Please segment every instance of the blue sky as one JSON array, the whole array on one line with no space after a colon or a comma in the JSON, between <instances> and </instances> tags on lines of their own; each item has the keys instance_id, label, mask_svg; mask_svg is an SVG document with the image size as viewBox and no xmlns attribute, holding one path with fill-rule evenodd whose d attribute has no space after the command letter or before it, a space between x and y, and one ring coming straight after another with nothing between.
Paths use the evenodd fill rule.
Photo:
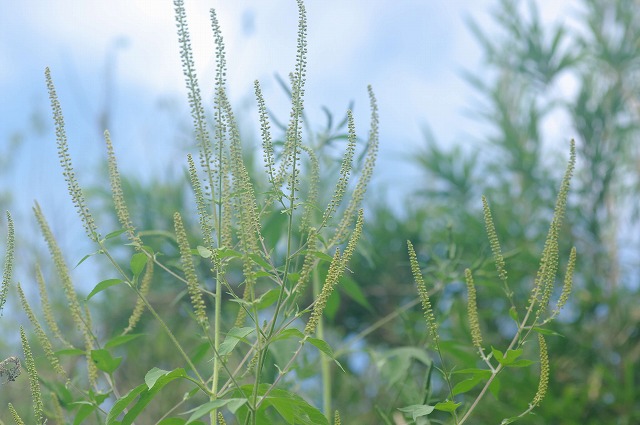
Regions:
<instances>
[{"instance_id":1,"label":"blue sky","mask_svg":"<svg viewBox=\"0 0 640 425\"><path fill-rule=\"evenodd\" d=\"M81 184L90 184L105 154L99 117L107 104L110 112L109 125L123 173L177 173L183 166L186 153L184 135L177 126L190 124L171 0L114 0L110 1L60 0L53 2L0 0L0 152L13 152L13 166L0 178L3 184L16 188L13 207L18 215L28 212L35 198L62 234L70 226L82 229L73 212L57 162L54 133L43 74L45 66L50 66L65 116L70 146ZM459 76L463 69L482 75L479 49L464 21L471 17L491 32L489 11L497 2L486 0L437 1L433 0L307 0L309 51L306 109L316 126L323 125L322 105L342 117L350 101L355 101L356 127L363 138L368 132L367 84L372 84L379 100L381 121L381 156L376 182L383 185L409 188L405 181L417 182L418 172L401 161L401 157L415 151L423 142L422 127L427 123L441 143L470 143L480 138L485 129L465 113L473 106L473 89ZM274 79L274 73L286 76L294 66L297 12L294 0L185 0L198 74L206 99L210 99L213 71L213 38L210 29L209 8L216 7L226 43L230 97L246 123L255 121L256 114L252 92L255 78L262 82L267 103L283 119L288 115L286 97ZM538 1L545 22L565 20L569 1ZM14 153L10 140L15 133L24 135L23 144ZM244 128L247 139L257 139L250 126ZM562 129L561 121L550 128Z\"/></svg>"}]
</instances>

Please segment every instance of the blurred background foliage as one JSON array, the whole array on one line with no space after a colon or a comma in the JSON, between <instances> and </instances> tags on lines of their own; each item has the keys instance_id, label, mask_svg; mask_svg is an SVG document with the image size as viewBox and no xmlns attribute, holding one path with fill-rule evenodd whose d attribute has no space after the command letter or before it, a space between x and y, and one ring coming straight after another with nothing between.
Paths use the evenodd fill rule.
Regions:
<instances>
[{"instance_id":1,"label":"blurred background foliage","mask_svg":"<svg viewBox=\"0 0 640 425\"><path fill-rule=\"evenodd\" d=\"M636 0L579 0L581 13L574 22L551 27L542 25L534 2L499 0L491 14L502 35L488 38L483 28L469 21L491 78L463 75L478 95L469 113L486 124L486 133L460 144L441 143L426 129L423 149L406 159L420 169L422 178L415 190L400 206L387 204L382 196L368 196L365 231L349 274L328 304L326 335L349 373L334 369L334 408L341 410L344 423L388 423L400 406L423 403L430 361L427 336L408 263L406 241L411 239L418 252L427 284L433 286L433 295L449 366L476 367L477 358L471 346L466 313L464 268L471 268L478 288L478 306L487 345L503 346L513 331L502 287L497 277L483 223L481 195L488 197L507 262L507 268L516 299L524 306L532 285L572 137L578 146L578 170L573 180L566 223L562 230L561 264L565 264L571 245L577 246L578 258L573 295L560 318L551 326L560 336L548 337L552 373L547 398L523 424L640 424L640 259L640 137L640 2ZM174 239L163 231L172 229L173 211L194 211L188 178L139 180L128 175L123 186L137 228L146 231L145 242L169 258L164 262L180 268ZM501 375L496 397L488 395L478 408L472 423L492 423L525 410L537 387L538 371L534 366ZM146 315L135 332L155 337L145 339L144 351L134 345L121 347L132 361L123 363L119 379L124 387L133 386L150 367L172 364L175 353ZM318 152L327 176L335 175L346 136L345 122L326 110L327 122L323 127L307 126L308 143ZM152 303L180 312L167 320L179 336L197 335L192 321L183 320L189 310L184 292L176 296L175 282L163 273L156 273L151 292ZM133 304L108 291L95 308L100 335L112 335L125 327ZM313 357L289 385L300 385L321 406L320 391ZM101 222L116 221L106 186L91 188L91 198ZM546 138L550 117L562 117L572 130L558 137ZM249 152L247 159L256 165L252 173L258 188L265 187L259 155ZM282 220L275 216L265 218L266 232L281 232ZM193 214L191 244L197 245L197 222ZM321 200L331 196L331 188L322 186ZM229 310L228 327L232 324L234 311ZM181 125L187 139L189 126Z\"/></svg>"}]
</instances>

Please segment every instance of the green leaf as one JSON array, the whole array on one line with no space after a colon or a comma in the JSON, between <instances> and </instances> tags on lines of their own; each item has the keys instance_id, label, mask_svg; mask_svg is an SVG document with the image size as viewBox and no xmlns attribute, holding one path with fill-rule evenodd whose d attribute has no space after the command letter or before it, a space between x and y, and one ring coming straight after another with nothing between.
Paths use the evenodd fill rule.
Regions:
<instances>
[{"instance_id":1,"label":"green leaf","mask_svg":"<svg viewBox=\"0 0 640 425\"><path fill-rule=\"evenodd\" d=\"M558 336L563 337L565 336L561 334L548 329L546 329L539 327L534 327L531 329L538 333L543 335Z\"/></svg>"},{"instance_id":2,"label":"green leaf","mask_svg":"<svg viewBox=\"0 0 640 425\"><path fill-rule=\"evenodd\" d=\"M506 418L502 420L500 425L506 425L515 422L522 418L515 416L517 417Z\"/></svg>"},{"instance_id":3,"label":"green leaf","mask_svg":"<svg viewBox=\"0 0 640 425\"><path fill-rule=\"evenodd\" d=\"M272 266L261 256L257 254L250 254L249 256L256 264L260 266L264 269L267 270L271 270Z\"/></svg>"},{"instance_id":4,"label":"green leaf","mask_svg":"<svg viewBox=\"0 0 640 425\"><path fill-rule=\"evenodd\" d=\"M498 377L496 377L491 383L489 386L489 389L493 396L497 399L498 399L500 393L501 387L501 383Z\"/></svg>"},{"instance_id":5,"label":"green leaf","mask_svg":"<svg viewBox=\"0 0 640 425\"><path fill-rule=\"evenodd\" d=\"M54 354L57 356L67 355L72 356L84 355L85 351L84 350L76 349L63 349L55 352Z\"/></svg>"},{"instance_id":6,"label":"green leaf","mask_svg":"<svg viewBox=\"0 0 640 425\"><path fill-rule=\"evenodd\" d=\"M518 313L515 307L516 306L512 306L509 311L509 314L512 319L517 323L515 324L519 324L520 322Z\"/></svg>"},{"instance_id":7,"label":"green leaf","mask_svg":"<svg viewBox=\"0 0 640 425\"><path fill-rule=\"evenodd\" d=\"M329 262L333 261L333 257L323 252L315 250L308 250L304 252L307 255L312 255L324 261Z\"/></svg>"},{"instance_id":8,"label":"green leaf","mask_svg":"<svg viewBox=\"0 0 640 425\"><path fill-rule=\"evenodd\" d=\"M107 417L107 425L112 425L119 424L117 418L138 395L139 397L137 401L128 411L122 420L121 425L131 425L135 419L153 399L158 392L166 385L172 381L179 378L185 378L189 375L181 368L169 371L153 368L145 375L145 384L142 384L135 388L123 398L117 401Z\"/></svg>"},{"instance_id":9,"label":"green leaf","mask_svg":"<svg viewBox=\"0 0 640 425\"><path fill-rule=\"evenodd\" d=\"M247 402L247 399L217 399L204 404L200 406L185 413L193 413L185 423L185 425L194 423L195 420L198 419L214 410L232 403L234 404L234 410L235 410Z\"/></svg>"},{"instance_id":10,"label":"green leaf","mask_svg":"<svg viewBox=\"0 0 640 425\"><path fill-rule=\"evenodd\" d=\"M96 350L91 350L91 357L97 368L111 375L118 367L122 361L122 357L118 357L114 358L108 350L104 349L100 349Z\"/></svg>"},{"instance_id":11,"label":"green leaf","mask_svg":"<svg viewBox=\"0 0 640 425\"><path fill-rule=\"evenodd\" d=\"M295 394L279 389L275 389L271 393L268 399L268 404L272 406L290 425L329 425L329 423L324 415L316 408L307 403L305 400Z\"/></svg>"},{"instance_id":12,"label":"green leaf","mask_svg":"<svg viewBox=\"0 0 640 425\"><path fill-rule=\"evenodd\" d=\"M484 379L479 375L475 375L474 377L462 381L455 385L452 391L453 395L456 395L464 393L472 389L480 383Z\"/></svg>"},{"instance_id":13,"label":"green leaf","mask_svg":"<svg viewBox=\"0 0 640 425\"><path fill-rule=\"evenodd\" d=\"M93 297L93 296L102 291L112 286L114 286L123 283L123 280L119 279L108 279L102 281L98 283L87 297L86 299L87 301Z\"/></svg>"},{"instance_id":14,"label":"green leaf","mask_svg":"<svg viewBox=\"0 0 640 425\"><path fill-rule=\"evenodd\" d=\"M296 394L278 388L272 389L269 384L259 384L257 391L258 397L263 397L261 406L255 414L258 424L283 423L291 425L329 425L327 418L316 408L312 406L305 400ZM239 390L234 392L236 398L247 398L252 396L254 387L253 385L243 385ZM269 420L265 413L269 408L273 408L285 421L277 421ZM247 409L244 407L240 409L239 418L246 417ZM269 393L265 398L264 395L270 389Z\"/></svg>"},{"instance_id":15,"label":"green leaf","mask_svg":"<svg viewBox=\"0 0 640 425\"><path fill-rule=\"evenodd\" d=\"M212 256L213 252L209 249L205 247L199 245L198 247L197 245L197 253L203 258L209 258Z\"/></svg>"},{"instance_id":16,"label":"green leaf","mask_svg":"<svg viewBox=\"0 0 640 425\"><path fill-rule=\"evenodd\" d=\"M141 384L133 389L123 397L116 401L108 415L106 420L108 425L112 425L118 423L117 418L136 397L143 392L147 390L147 386L145 384Z\"/></svg>"},{"instance_id":17,"label":"green leaf","mask_svg":"<svg viewBox=\"0 0 640 425\"><path fill-rule=\"evenodd\" d=\"M527 367L535 363L534 361L526 359L521 359L514 361L515 362L509 364L508 367Z\"/></svg>"},{"instance_id":18,"label":"green leaf","mask_svg":"<svg viewBox=\"0 0 640 425\"><path fill-rule=\"evenodd\" d=\"M373 308L366 298L359 285L354 280L347 276L343 276L340 280L339 287L352 299L358 304L367 309L368 311L373 312Z\"/></svg>"},{"instance_id":19,"label":"green leaf","mask_svg":"<svg viewBox=\"0 0 640 425\"><path fill-rule=\"evenodd\" d=\"M453 371L452 373L455 374L467 374L478 375L482 377L484 379L488 379L491 375L491 371L486 369L472 368L468 368L466 369L462 369Z\"/></svg>"},{"instance_id":20,"label":"green leaf","mask_svg":"<svg viewBox=\"0 0 640 425\"><path fill-rule=\"evenodd\" d=\"M397 409L405 413L411 414L413 421L416 421L417 418L428 415L435 410L435 406L425 405L412 405Z\"/></svg>"},{"instance_id":21,"label":"green leaf","mask_svg":"<svg viewBox=\"0 0 640 425\"><path fill-rule=\"evenodd\" d=\"M492 347L492 352L497 361L504 366L508 366L515 362L516 359L522 354L523 350L519 349L514 350L512 349L508 350L504 355L501 351L496 349Z\"/></svg>"},{"instance_id":22,"label":"green leaf","mask_svg":"<svg viewBox=\"0 0 640 425\"><path fill-rule=\"evenodd\" d=\"M344 369L336 358L330 345L323 340L315 338L310 337L306 339L310 342L310 343L316 347L322 352L333 360L342 371L345 372Z\"/></svg>"},{"instance_id":23,"label":"green leaf","mask_svg":"<svg viewBox=\"0 0 640 425\"><path fill-rule=\"evenodd\" d=\"M126 232L128 230L124 229L120 229L109 233L104 237L104 240L108 240L116 237Z\"/></svg>"},{"instance_id":24,"label":"green leaf","mask_svg":"<svg viewBox=\"0 0 640 425\"><path fill-rule=\"evenodd\" d=\"M186 421L185 419L181 418L167 418L162 420L157 424L160 425L184 425Z\"/></svg>"},{"instance_id":25,"label":"green leaf","mask_svg":"<svg viewBox=\"0 0 640 425\"><path fill-rule=\"evenodd\" d=\"M130 261L130 267L132 272L134 276L139 276L143 270L148 260L147 254L139 252L133 255Z\"/></svg>"},{"instance_id":26,"label":"green leaf","mask_svg":"<svg viewBox=\"0 0 640 425\"><path fill-rule=\"evenodd\" d=\"M84 419L91 415L95 410L96 406L88 402L84 402L75 414L74 417L73 425L78 425L82 423ZM80 404L79 402L72 404Z\"/></svg>"},{"instance_id":27,"label":"green leaf","mask_svg":"<svg viewBox=\"0 0 640 425\"><path fill-rule=\"evenodd\" d=\"M90 254L88 254L82 257L82 258L74 267L74 269L78 267L80 265L86 260L92 256L99 254L103 251L99 250Z\"/></svg>"},{"instance_id":28,"label":"green leaf","mask_svg":"<svg viewBox=\"0 0 640 425\"><path fill-rule=\"evenodd\" d=\"M170 380L180 377L185 377L187 376L184 369L180 368L170 371L165 370L154 367L145 375L145 383L149 389L153 389L156 384L160 378L166 377L170 377Z\"/></svg>"},{"instance_id":29,"label":"green leaf","mask_svg":"<svg viewBox=\"0 0 640 425\"><path fill-rule=\"evenodd\" d=\"M124 344L135 339L145 334L127 334L125 335L119 335L112 338L103 346L107 349L113 348Z\"/></svg>"},{"instance_id":30,"label":"green leaf","mask_svg":"<svg viewBox=\"0 0 640 425\"><path fill-rule=\"evenodd\" d=\"M327 301L323 313L329 321L333 322L336 314L339 308L341 301L340 292L333 290L327 299Z\"/></svg>"},{"instance_id":31,"label":"green leaf","mask_svg":"<svg viewBox=\"0 0 640 425\"><path fill-rule=\"evenodd\" d=\"M438 403L434 406L435 410L437 410L447 412L453 412L462 404L460 403L456 403L450 400L447 401Z\"/></svg>"},{"instance_id":32,"label":"green leaf","mask_svg":"<svg viewBox=\"0 0 640 425\"><path fill-rule=\"evenodd\" d=\"M218 254L219 258L227 258L231 257L240 258L244 255L238 251L232 250L233 249L222 248L218 248Z\"/></svg>"},{"instance_id":33,"label":"green leaf","mask_svg":"<svg viewBox=\"0 0 640 425\"><path fill-rule=\"evenodd\" d=\"M278 288L274 288L261 295L256 301L255 299L256 308L259 310L265 309L273 304L277 301L279 297L280 289Z\"/></svg>"},{"instance_id":34,"label":"green leaf","mask_svg":"<svg viewBox=\"0 0 640 425\"><path fill-rule=\"evenodd\" d=\"M299 330L295 328L289 328L282 331L276 336L272 339L272 343L273 342L286 339L293 337L294 337L301 340L305 337L304 333Z\"/></svg>"},{"instance_id":35,"label":"green leaf","mask_svg":"<svg viewBox=\"0 0 640 425\"><path fill-rule=\"evenodd\" d=\"M381 372L385 381L389 387L393 386L403 380L406 376L414 360L419 361L427 366L431 364L431 360L428 354L425 350L415 347L399 347L387 351L382 358L376 362L376 366Z\"/></svg>"},{"instance_id":36,"label":"green leaf","mask_svg":"<svg viewBox=\"0 0 640 425\"><path fill-rule=\"evenodd\" d=\"M231 352L240 341L250 334L255 331L255 328L249 327L245 327L241 328L233 327L228 333L224 341L220 345L218 351L219 355L223 356Z\"/></svg>"},{"instance_id":37,"label":"green leaf","mask_svg":"<svg viewBox=\"0 0 640 425\"><path fill-rule=\"evenodd\" d=\"M334 354L332 349L328 343L321 339L310 337L307 340L321 351L328 356L332 358L334 357Z\"/></svg>"}]
</instances>

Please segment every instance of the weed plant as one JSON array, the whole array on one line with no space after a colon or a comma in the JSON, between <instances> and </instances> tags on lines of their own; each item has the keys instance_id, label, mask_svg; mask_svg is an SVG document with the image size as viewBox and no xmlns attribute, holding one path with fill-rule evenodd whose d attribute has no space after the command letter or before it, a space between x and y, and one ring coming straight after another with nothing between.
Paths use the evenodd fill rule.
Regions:
<instances>
[{"instance_id":1,"label":"weed plant","mask_svg":"<svg viewBox=\"0 0 640 425\"><path fill-rule=\"evenodd\" d=\"M212 128L209 123L197 80L183 0L174 0L182 62L199 155L185 158L200 229L197 241L190 239L185 222L186 211L175 211L169 243L178 250L180 261L174 264L145 241L147 234L136 228L125 201L115 148L108 131L104 133L112 198L120 228L102 235L84 197L69 154L63 114L50 70L44 71L55 123L59 158L68 189L88 238L95 244L95 252L84 257L76 267L92 255L106 260L117 277L100 281L83 300L76 292L68 264L38 203L33 211L51 255L75 329L60 330L48 299L46 280L38 266L36 273L45 328L19 283L14 286L50 367L37 369L24 329L20 331L32 399L31 413L18 410L10 403L7 410L17 425L28 415L32 423L164 424L341 424L341 414L332 408L332 363L343 369L325 337L324 312L330 296L345 275L363 230L364 214L361 205L375 165L378 148L378 111L373 90L369 87L371 117L368 141L359 147L352 112L347 111L347 144L334 182L320 181L320 161L303 132L307 42L306 12L302 0L298 0L299 20L295 69L290 75L291 111L282 145L272 140L270 119L259 82L255 81L267 190L258 192L246 162L238 126L226 92L226 54L221 30L214 9L210 16L216 47L216 71ZM522 307L509 288L505 264L487 200L483 198L486 227L496 266L518 330L502 350L484 345L476 303L477 294L471 270L465 270L471 343L478 353L480 367L455 370L447 361L431 299L436 288L426 286L413 244L408 244L411 269L417 285L416 303L421 303L437 360L431 360L425 347L419 347L429 371L421 401L380 417L387 424L467 423L499 374L510 368L532 366L534 361L523 358L525 345L537 334L540 369L539 387L521 414L502 421L507 424L527 415L543 401L550 375L545 326L556 317L569 296L576 253L572 249L561 294L554 310L549 307L559 262L558 239L576 154L572 143L570 164L563 180L535 282L527 303ZM144 313L152 317L179 356L179 363L149 368L133 388L121 386L121 364L136 360L117 355L127 345L145 349L143 340L159 336L134 333ZM95 329L90 308L93 297L104 291L119 291L119 296L136 298L126 327L104 339ZM197 336L175 333L167 319L175 312L158 309L151 299L153 276L159 273L170 277L176 284L177 297L189 298L189 317L197 326ZM322 386L321 410L300 392L303 358L316 360L314 383ZM0 304L4 306L11 281L15 239L12 218L8 213L8 238ZM10 390L21 371L20 360L14 355L0 363L3 390ZM158 401L166 386L178 381L186 384L184 395ZM267 232L268 218L276 214L285 217L283 233ZM324 207L320 203L320 185L333 187L333 193ZM359 176L355 177L354 157L358 151L364 158ZM120 261L114 252L126 245L128 261ZM368 332L386 323L386 317L371 326ZM442 379L431 379L433 370L439 371Z\"/></svg>"}]
</instances>

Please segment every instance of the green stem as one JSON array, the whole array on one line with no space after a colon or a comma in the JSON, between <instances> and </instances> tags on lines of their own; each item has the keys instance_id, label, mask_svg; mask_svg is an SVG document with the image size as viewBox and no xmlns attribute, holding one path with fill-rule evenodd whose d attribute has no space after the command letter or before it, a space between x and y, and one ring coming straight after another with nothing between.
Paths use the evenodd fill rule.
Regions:
<instances>
[{"instance_id":1,"label":"green stem","mask_svg":"<svg viewBox=\"0 0 640 425\"><path fill-rule=\"evenodd\" d=\"M322 355L320 357L321 372L323 389L323 411L328 420L331 421L332 403L332 378L329 360L326 356ZM313 293L314 299L318 298L321 290L317 267L313 272ZM317 337L322 340L324 340L324 321L322 317L320 317L317 326Z\"/></svg>"}]
</instances>

